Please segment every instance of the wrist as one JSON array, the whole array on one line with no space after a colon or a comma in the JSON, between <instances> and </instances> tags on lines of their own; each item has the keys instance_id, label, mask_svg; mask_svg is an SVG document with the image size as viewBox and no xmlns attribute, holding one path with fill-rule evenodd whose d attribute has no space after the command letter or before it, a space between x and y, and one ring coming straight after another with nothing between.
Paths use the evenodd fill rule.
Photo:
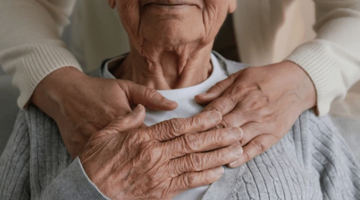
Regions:
<instances>
[{"instance_id":1,"label":"wrist","mask_svg":"<svg viewBox=\"0 0 360 200\"><path fill-rule=\"evenodd\" d=\"M78 80L82 76L87 76L76 68L72 67L63 67L51 73L42 80L37 86L34 91L30 101L32 103L48 115L53 118L55 112L56 112L60 109L60 105L62 101L64 92L67 88L72 86L66 83L71 83L75 80Z\"/></svg>"},{"instance_id":2,"label":"wrist","mask_svg":"<svg viewBox=\"0 0 360 200\"><path fill-rule=\"evenodd\" d=\"M310 77L302 67L293 62L289 61L284 61L288 67L294 69L291 71L293 71L292 75L298 95L299 96L301 100L301 104L300 108L303 109L300 111L304 111L315 107L316 105L317 98L316 89L314 84Z\"/></svg>"}]
</instances>

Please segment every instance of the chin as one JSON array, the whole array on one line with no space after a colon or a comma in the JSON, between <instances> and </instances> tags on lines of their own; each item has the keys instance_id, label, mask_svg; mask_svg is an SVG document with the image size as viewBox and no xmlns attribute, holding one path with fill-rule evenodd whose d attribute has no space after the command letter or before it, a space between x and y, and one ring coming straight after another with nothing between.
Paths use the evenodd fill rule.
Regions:
<instances>
[{"instance_id":1,"label":"chin","mask_svg":"<svg viewBox=\"0 0 360 200\"><path fill-rule=\"evenodd\" d=\"M186 21L179 21L170 20L166 21L159 22L156 26L147 26L142 28L141 34L145 40L157 46L170 47L174 47L188 44L192 43L197 42L205 37L205 30L204 26L199 25L195 26L191 23L187 23Z\"/></svg>"}]
</instances>

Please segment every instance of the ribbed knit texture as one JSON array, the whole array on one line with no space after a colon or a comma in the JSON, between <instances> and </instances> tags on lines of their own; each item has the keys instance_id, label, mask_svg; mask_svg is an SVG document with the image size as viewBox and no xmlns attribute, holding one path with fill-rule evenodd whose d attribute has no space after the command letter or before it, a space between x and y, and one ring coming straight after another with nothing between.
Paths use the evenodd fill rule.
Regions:
<instances>
[{"instance_id":1,"label":"ribbed knit texture","mask_svg":"<svg viewBox=\"0 0 360 200\"><path fill-rule=\"evenodd\" d=\"M221 179L210 187L203 200L215 200L224 199L228 200L259 199L291 199L316 200L320 199L343 200L360 199L360 170L349 149L341 136L337 133L328 117L319 118L307 110L297 121L290 132L276 145L265 153L237 169L226 169L224 176L228 179ZM73 162L66 150L56 125L51 119L35 107L30 107L25 111L21 111L18 117L16 125L7 147L0 160L0 199L50 199L105 199L92 183L84 176L78 159Z\"/></svg>"},{"instance_id":2,"label":"ribbed knit texture","mask_svg":"<svg viewBox=\"0 0 360 200\"><path fill-rule=\"evenodd\" d=\"M75 58L60 39L64 27L69 24L69 17L76 2L67 0L61 1L32 0L28 1L14 0L16 1L0 0L0 64L8 74L13 75L13 83L20 91L20 95L18 99L18 104L20 108L24 108L30 99L37 84L52 72L63 67L70 66L81 70L80 66Z\"/></svg>"},{"instance_id":3,"label":"ribbed knit texture","mask_svg":"<svg viewBox=\"0 0 360 200\"><path fill-rule=\"evenodd\" d=\"M21 108L27 103L37 83L49 73L66 65L76 67L80 69L78 63L66 49L60 39L62 29L68 24L75 0L0 0L0 63L11 74L15 73L14 84L20 89L21 93L18 102ZM315 85L318 95L318 110L320 115L326 115L331 101L346 96L347 90L352 84L360 79L360 7L359 0L323 0L315 1L317 20L315 27L317 34L317 39L298 48L288 59L298 64L308 72ZM130 51L126 33L121 25L116 13L111 11L106 1L88 0L78 1L79 5L75 8L71 34L71 44L69 48L86 71L95 69L103 59L115 56ZM239 0L237 10L234 15L234 23L241 60L250 65L265 65L273 62L274 45L278 39L286 42L286 38L276 38L283 23L290 4L296 1L272 0ZM2 52L6 52L7 56L1 56Z\"/></svg>"},{"instance_id":4,"label":"ribbed knit texture","mask_svg":"<svg viewBox=\"0 0 360 200\"><path fill-rule=\"evenodd\" d=\"M30 45L25 45L21 48L17 48L17 50L10 51L10 53L2 52L1 58L9 62L4 63L5 68L9 73L16 68L16 70L12 72L14 76L13 82L16 87L20 89L20 96L18 99L18 104L22 109L27 104L32 95L34 90L39 83L48 75L52 72L63 67L67 67L69 66L74 67L81 71L81 67L71 53L63 47L47 45L40 45L28 44ZM11 59L8 57L13 57L14 53L19 56L19 59Z\"/></svg>"},{"instance_id":5,"label":"ribbed knit texture","mask_svg":"<svg viewBox=\"0 0 360 200\"><path fill-rule=\"evenodd\" d=\"M317 93L317 109L319 114L323 115L329 112L331 104L335 97L341 99L345 97L346 93L342 92L349 88L358 80L355 78L360 72L360 68L352 65L348 65L347 68L351 68L352 74L348 74L342 70L343 65L348 64L341 62L333 56L335 52L339 57L343 56L346 57L351 55L345 54L341 51L336 51L336 48L326 41L316 40L305 44L296 49L287 59L301 66L308 74L311 78L315 86ZM343 77L347 77L349 80L343 80Z\"/></svg>"},{"instance_id":6,"label":"ribbed knit texture","mask_svg":"<svg viewBox=\"0 0 360 200\"><path fill-rule=\"evenodd\" d=\"M354 158L349 148L342 137L337 131L329 117L318 117L310 111L305 111L297 120L287 135L278 143L267 151L239 168L233 169L225 168L225 173L220 180L211 185L202 200L255 200L259 199L270 200L289 199L300 200L351 200L360 199L360 167ZM0 199L50 199L106 199L88 179L82 168L78 159L72 161L66 150L55 122L49 117L37 108L31 106L27 109L21 111L16 122L14 131L0 160ZM240 69L241 64L225 60L218 55L220 64L229 69ZM92 74L99 77L100 69Z\"/></svg>"}]
</instances>

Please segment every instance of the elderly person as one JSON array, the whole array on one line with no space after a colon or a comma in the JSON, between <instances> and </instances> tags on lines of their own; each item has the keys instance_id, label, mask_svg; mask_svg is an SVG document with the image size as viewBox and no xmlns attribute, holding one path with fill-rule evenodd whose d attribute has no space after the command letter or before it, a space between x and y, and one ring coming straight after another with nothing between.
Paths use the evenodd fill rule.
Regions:
<instances>
[{"instance_id":1,"label":"elderly person","mask_svg":"<svg viewBox=\"0 0 360 200\"><path fill-rule=\"evenodd\" d=\"M224 115L222 126L238 126L244 128L248 143L244 144L244 158L240 162L244 162L260 154L280 140L289 130L294 122L302 112L310 108L316 107L319 116L328 114L331 102L345 96L348 89L360 78L359 51L360 9L358 0L332 0L314 1L316 9L316 22L314 29L317 34L317 38L302 45L295 38L304 32L297 29L299 23L296 16L296 5L311 0L238 0L239 7L231 18L235 21L226 23L225 27L228 32L219 36L219 42L228 41L231 48L226 51L240 56L241 61L261 68L250 68L232 77L228 81L213 88L205 95L197 97L196 101L201 104L212 102L206 109L216 109ZM173 103L165 104L164 99L153 99L149 93L140 94L129 90L130 86L121 81L112 81L112 86L105 90L101 89L110 82L102 79L94 79L81 73L80 65L86 71L95 67L104 58L128 52L130 48L126 39L126 33L118 21L117 13L111 11L104 0L77 0L77 7L74 0L0 0L0 63L6 72L14 76L13 83L20 89L19 108L26 108L27 103L32 103L55 120L63 137L64 142L72 157L78 156L92 134L105 127L118 116L131 111L126 99L144 99L150 102L141 102L147 107L155 101L154 109L171 110L177 106ZM71 13L71 40L67 48L60 39L64 28L70 21ZM314 85L306 87L301 79L303 71L287 70L290 64L294 69L297 65L306 71ZM277 46L280 40L285 45L280 47L288 50L276 62L286 58L289 62L285 61L270 65L276 61L272 58L279 53ZM257 97L259 90L246 90L250 88L262 88L269 101L263 105L261 99ZM296 28L284 35L284 26L296 24ZM298 93L300 98L288 98L288 93ZM243 125L253 123L253 128L245 129ZM237 41L225 40L221 36L231 39L236 37ZM245 106L262 104L262 108ZM289 77L286 82L278 83L284 77ZM280 115L283 117L267 117L270 112L275 116ZM235 26L235 35L228 27ZM311 92L316 90L316 100ZM242 120L233 120L235 116ZM288 56L292 49L296 50ZM283 118L287 119L285 124Z\"/></svg>"},{"instance_id":2,"label":"elderly person","mask_svg":"<svg viewBox=\"0 0 360 200\"><path fill-rule=\"evenodd\" d=\"M242 64L227 60L216 53L211 51L214 39L228 12L233 12L236 7L236 0L175 1L142 1L112 0L109 5L116 7L128 34L131 46L130 53L106 61L101 68L91 74L96 77L107 78L110 87L111 79L118 78L131 81L147 87L147 91L156 95L155 88L163 96L178 103L178 107L173 111L163 112L146 110L140 104L130 114L116 119L107 127L91 136L83 152L73 161L69 155L61 138L58 127L52 119L37 108L30 105L28 109L20 113L12 136L0 161L0 194L2 199L170 199L272 199L355 199L360 196L360 168L348 148L327 117L319 118L310 111L304 112L295 122L281 114L273 115L272 110L264 110L263 116L280 118L286 124L293 125L291 131L274 146L264 153L238 168L222 168L228 162L230 167L239 166L242 150L238 140L243 144L249 143L249 138L244 137L240 128L222 128L222 115L215 111L201 112L203 107L195 102L195 96L206 91L213 85L225 79L217 85L221 88L237 76L242 76L246 67ZM269 101L264 95L266 88L249 88L244 92L257 91L255 97L259 99L258 104L243 104L252 109L260 108ZM298 78L305 87L313 84L299 66L283 63L285 70L302 72ZM302 98L301 94L293 92L286 96L290 99ZM278 107L288 108L289 104L280 101ZM278 80L279 85L286 83L288 76ZM244 129L254 129L253 123L245 124ZM314 98L308 98L308 104L313 104ZM232 117L228 120L241 120L241 118ZM315 91L309 91L310 95L315 95ZM124 84L133 85L125 80ZM260 127L265 130L272 127ZM298 107L296 112L304 108ZM142 125L143 121L149 127Z\"/></svg>"}]
</instances>

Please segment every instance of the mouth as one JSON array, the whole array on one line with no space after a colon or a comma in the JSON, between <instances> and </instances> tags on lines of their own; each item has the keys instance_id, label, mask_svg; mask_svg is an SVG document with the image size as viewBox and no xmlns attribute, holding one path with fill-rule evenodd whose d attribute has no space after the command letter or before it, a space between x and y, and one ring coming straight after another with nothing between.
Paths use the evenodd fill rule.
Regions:
<instances>
[{"instance_id":1,"label":"mouth","mask_svg":"<svg viewBox=\"0 0 360 200\"><path fill-rule=\"evenodd\" d=\"M164 4L150 3L151 4L146 4L145 7L148 6L157 6L172 7L183 6L187 4Z\"/></svg>"},{"instance_id":2,"label":"mouth","mask_svg":"<svg viewBox=\"0 0 360 200\"><path fill-rule=\"evenodd\" d=\"M199 7L199 6L188 0L143 0L142 5L143 9L144 8L151 6L160 7L175 8L179 8L187 6L194 6Z\"/></svg>"}]
</instances>

